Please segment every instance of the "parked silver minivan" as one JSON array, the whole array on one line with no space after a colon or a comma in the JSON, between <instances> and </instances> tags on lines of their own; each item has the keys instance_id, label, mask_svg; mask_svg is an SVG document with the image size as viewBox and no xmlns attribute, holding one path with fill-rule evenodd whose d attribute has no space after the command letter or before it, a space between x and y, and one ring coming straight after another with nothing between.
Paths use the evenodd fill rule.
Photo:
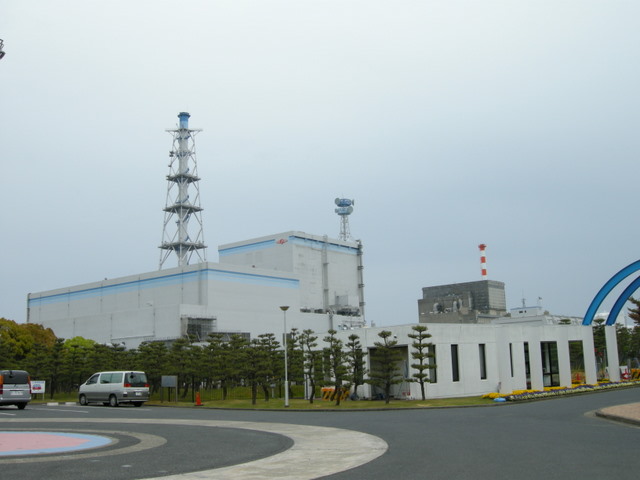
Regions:
<instances>
[{"instance_id":1,"label":"parked silver minivan","mask_svg":"<svg viewBox=\"0 0 640 480\"><path fill-rule=\"evenodd\" d=\"M23 410L31 399L31 383L29 373L22 370L0 370L0 405L14 405Z\"/></svg>"},{"instance_id":2,"label":"parked silver minivan","mask_svg":"<svg viewBox=\"0 0 640 480\"><path fill-rule=\"evenodd\" d=\"M115 407L122 403L131 403L137 407L141 406L144 402L149 400L149 386L145 372L135 371L112 371L110 372L100 372L93 375L83 384L79 388L79 402L82 406L91 403L101 403Z\"/></svg>"}]
</instances>

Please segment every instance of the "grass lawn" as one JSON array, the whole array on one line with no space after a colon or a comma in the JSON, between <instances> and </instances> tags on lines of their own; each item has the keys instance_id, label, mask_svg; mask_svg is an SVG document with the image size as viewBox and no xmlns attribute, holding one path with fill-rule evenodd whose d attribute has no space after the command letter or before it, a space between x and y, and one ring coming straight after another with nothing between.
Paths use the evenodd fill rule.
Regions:
<instances>
[{"instance_id":1,"label":"grass lawn","mask_svg":"<svg viewBox=\"0 0 640 480\"><path fill-rule=\"evenodd\" d=\"M364 400L354 401L350 400L342 401L339 406L335 406L335 401L324 401L320 399L315 399L312 405L308 400L294 398L289 401L289 410L343 410L366 409L389 409L466 406L485 405L495 405L494 400L477 397L461 397L457 398L417 400L392 400L387 404L383 401L376 401ZM268 401L258 398L256 405L252 405L250 399L237 399L235 400L218 400L206 402L202 402L202 406L206 408L264 409L271 409L276 410L285 409L283 399L272 399ZM177 406L195 406L192 402L166 402L151 401L150 405Z\"/></svg>"},{"instance_id":2,"label":"grass lawn","mask_svg":"<svg viewBox=\"0 0 640 480\"><path fill-rule=\"evenodd\" d=\"M458 398L416 400L391 400L388 405L383 401L361 400L357 401L349 400L341 401L340 405L336 406L334 401L325 401L316 397L312 405L308 400L297 398L289 399L290 410L341 410L364 409L388 409L465 406L484 405L496 404L490 399L485 399L478 397L462 397ZM277 398L267 401L259 397L255 405L251 405L251 400L247 398L223 400L219 399L202 401L202 407L207 408L236 409L285 409L283 399ZM47 394L44 399L40 395L34 396L31 403L36 404L51 402L77 402L77 393L57 394L51 400ZM165 400L161 401L159 397L154 395L147 405L153 405L169 407L175 406L180 407L197 407L191 400L191 394L188 394L186 399L177 402Z\"/></svg>"}]
</instances>

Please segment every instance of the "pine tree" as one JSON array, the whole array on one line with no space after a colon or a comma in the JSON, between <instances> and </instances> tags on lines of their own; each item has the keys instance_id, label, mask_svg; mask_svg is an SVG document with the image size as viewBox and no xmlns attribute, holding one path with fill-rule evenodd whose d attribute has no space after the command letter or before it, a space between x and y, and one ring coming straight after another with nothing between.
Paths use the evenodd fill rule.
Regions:
<instances>
[{"instance_id":1,"label":"pine tree","mask_svg":"<svg viewBox=\"0 0 640 480\"><path fill-rule=\"evenodd\" d=\"M422 400L426 400L425 383L429 382L429 377L428 370L436 366L430 363L430 359L435 356L430 352L430 347L434 344L426 341L432 336L427 331L427 327L423 325L415 325L411 327L415 333L408 334L408 337L414 340L412 344L413 351L411 353L412 359L418 363L410 364L412 368L418 371L412 375L415 382L419 383L421 391Z\"/></svg>"},{"instance_id":2,"label":"pine tree","mask_svg":"<svg viewBox=\"0 0 640 480\"><path fill-rule=\"evenodd\" d=\"M358 335L353 334L348 337L349 341L346 345L347 350L348 366L348 373L347 377L353 388L353 398L357 398L358 387L364 383L364 376L366 371L364 358L366 354L363 350Z\"/></svg>"},{"instance_id":3,"label":"pine tree","mask_svg":"<svg viewBox=\"0 0 640 480\"><path fill-rule=\"evenodd\" d=\"M345 353L343 350L343 342L335 336L337 332L332 329L328 331L329 335L324 337L324 341L330 345L324 349L328 364L328 373L333 377L335 384L335 392L336 406L340 405L343 383L344 379L347 374L347 369L345 365Z\"/></svg>"},{"instance_id":4,"label":"pine tree","mask_svg":"<svg viewBox=\"0 0 640 480\"><path fill-rule=\"evenodd\" d=\"M392 386L403 382L403 377L398 368L398 363L402 358L402 353L400 349L396 348L398 341L391 338L393 332L384 330L377 334L383 341L374 342L375 349L371 354L371 371L369 375L368 383L383 389L385 398L385 403L389 403Z\"/></svg>"},{"instance_id":5,"label":"pine tree","mask_svg":"<svg viewBox=\"0 0 640 480\"><path fill-rule=\"evenodd\" d=\"M51 350L50 361L49 367L50 371L49 383L50 387L50 399L53 399L54 393L58 392L62 383L62 379L64 367L64 362L65 350L64 348L65 338L57 338Z\"/></svg>"},{"instance_id":6,"label":"pine tree","mask_svg":"<svg viewBox=\"0 0 640 480\"><path fill-rule=\"evenodd\" d=\"M222 383L233 387L241 382L245 378L244 374L245 368L245 349L249 342L246 338L239 334L233 334L229 337L229 341L224 344L224 365L223 370L226 380Z\"/></svg>"},{"instance_id":7,"label":"pine tree","mask_svg":"<svg viewBox=\"0 0 640 480\"><path fill-rule=\"evenodd\" d=\"M162 375L166 373L169 362L169 352L165 342L159 341L143 342L138 349L138 358L136 362L136 367L145 372L150 384L151 392L155 392L160 391Z\"/></svg>"},{"instance_id":8,"label":"pine tree","mask_svg":"<svg viewBox=\"0 0 640 480\"><path fill-rule=\"evenodd\" d=\"M322 375L322 361L321 357L316 349L317 345L316 341L318 337L314 335L314 331L310 329L305 329L301 334L299 338L301 347L303 354L303 365L304 373L309 385L309 393L308 398L310 403L314 402L316 386L317 384L321 383Z\"/></svg>"},{"instance_id":9,"label":"pine tree","mask_svg":"<svg viewBox=\"0 0 640 480\"><path fill-rule=\"evenodd\" d=\"M243 364L244 366L243 376L246 380L250 388L251 394L251 404L255 406L257 398L257 391L261 367L261 360L260 344L258 339L253 339L247 344L246 344L242 351Z\"/></svg>"},{"instance_id":10,"label":"pine tree","mask_svg":"<svg viewBox=\"0 0 640 480\"><path fill-rule=\"evenodd\" d=\"M273 333L258 335L259 340L258 343L260 351L260 369L258 379L263 391L265 401L269 401L269 388L275 381L281 363L279 354L280 344Z\"/></svg>"},{"instance_id":11,"label":"pine tree","mask_svg":"<svg viewBox=\"0 0 640 480\"><path fill-rule=\"evenodd\" d=\"M629 318L631 318L636 324L636 325L640 326L640 300L638 300L630 296L629 300L634 306L635 304L635 308L628 308Z\"/></svg>"},{"instance_id":12,"label":"pine tree","mask_svg":"<svg viewBox=\"0 0 640 480\"><path fill-rule=\"evenodd\" d=\"M188 368L190 358L188 350L191 343L188 337L180 337L174 341L171 345L168 356L168 373L172 375L176 375L178 383L177 394L182 399L186 398L189 390L190 380Z\"/></svg>"},{"instance_id":13,"label":"pine tree","mask_svg":"<svg viewBox=\"0 0 640 480\"><path fill-rule=\"evenodd\" d=\"M66 381L64 392L70 393L86 380L94 371L89 363L91 358L91 353L96 342L79 336L64 341L64 346L63 367Z\"/></svg>"},{"instance_id":14,"label":"pine tree","mask_svg":"<svg viewBox=\"0 0 640 480\"><path fill-rule=\"evenodd\" d=\"M301 383L304 377L303 354L303 349L301 343L301 334L297 328L292 328L287 338L287 362L289 386L289 397L293 398L293 394L292 385Z\"/></svg>"}]
</instances>

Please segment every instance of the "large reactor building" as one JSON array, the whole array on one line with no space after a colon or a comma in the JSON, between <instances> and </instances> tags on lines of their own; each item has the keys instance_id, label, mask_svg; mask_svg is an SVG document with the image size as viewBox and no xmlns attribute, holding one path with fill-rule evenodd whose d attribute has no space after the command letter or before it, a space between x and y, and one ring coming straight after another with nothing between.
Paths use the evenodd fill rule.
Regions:
<instances>
[{"instance_id":1,"label":"large reactor building","mask_svg":"<svg viewBox=\"0 0 640 480\"><path fill-rule=\"evenodd\" d=\"M199 131L188 127L189 113L180 112L178 128L169 131L173 136L173 148L170 152L170 166L162 243L160 247L160 270L29 294L27 301L27 321L51 328L58 337L69 338L80 336L102 343L124 344L133 349L145 341L171 341L189 334L204 342L209 333L240 334L251 337L264 333L278 333L283 331L283 313L280 306L290 306L286 314L288 327L321 331L363 326L365 322L362 243L350 239L347 215L351 213L353 200L335 199L341 222L341 233L339 239L293 231L223 245L218 248L219 264L206 261L203 233L194 138ZM174 252L177 259L177 267L163 268Z\"/></svg>"}]
</instances>

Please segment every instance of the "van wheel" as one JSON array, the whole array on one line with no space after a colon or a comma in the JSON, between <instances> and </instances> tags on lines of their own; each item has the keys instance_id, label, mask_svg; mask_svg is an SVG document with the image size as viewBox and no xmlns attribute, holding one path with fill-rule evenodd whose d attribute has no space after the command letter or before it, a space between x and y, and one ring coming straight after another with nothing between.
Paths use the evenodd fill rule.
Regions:
<instances>
[{"instance_id":1,"label":"van wheel","mask_svg":"<svg viewBox=\"0 0 640 480\"><path fill-rule=\"evenodd\" d=\"M88 402L86 396L83 394L79 396L79 401L80 405L84 406L88 405Z\"/></svg>"},{"instance_id":2,"label":"van wheel","mask_svg":"<svg viewBox=\"0 0 640 480\"><path fill-rule=\"evenodd\" d=\"M133 405L136 407L140 407L142 406L144 402L133 402Z\"/></svg>"},{"instance_id":3,"label":"van wheel","mask_svg":"<svg viewBox=\"0 0 640 480\"><path fill-rule=\"evenodd\" d=\"M111 395L109 398L109 405L112 407L117 407L118 405L118 401L116 396L115 395Z\"/></svg>"},{"instance_id":4,"label":"van wheel","mask_svg":"<svg viewBox=\"0 0 640 480\"><path fill-rule=\"evenodd\" d=\"M26 408L27 403L21 403L17 404L18 409L22 410Z\"/></svg>"}]
</instances>

